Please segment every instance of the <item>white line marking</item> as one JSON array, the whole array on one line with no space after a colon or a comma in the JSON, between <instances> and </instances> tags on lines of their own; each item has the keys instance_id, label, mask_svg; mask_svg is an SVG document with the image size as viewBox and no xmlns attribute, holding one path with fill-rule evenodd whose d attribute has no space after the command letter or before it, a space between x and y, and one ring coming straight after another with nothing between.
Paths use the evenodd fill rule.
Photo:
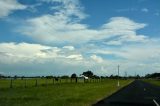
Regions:
<instances>
[{"instance_id":1,"label":"white line marking","mask_svg":"<svg viewBox=\"0 0 160 106\"><path fill-rule=\"evenodd\" d=\"M153 102L157 105L155 106L160 106L157 102L157 101L153 99Z\"/></svg>"}]
</instances>

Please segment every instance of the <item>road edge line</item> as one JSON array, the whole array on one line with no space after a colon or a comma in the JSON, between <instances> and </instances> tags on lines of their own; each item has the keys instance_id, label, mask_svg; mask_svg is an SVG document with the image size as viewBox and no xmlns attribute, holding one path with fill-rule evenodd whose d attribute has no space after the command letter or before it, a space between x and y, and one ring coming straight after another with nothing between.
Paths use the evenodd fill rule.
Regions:
<instances>
[{"instance_id":1,"label":"road edge line","mask_svg":"<svg viewBox=\"0 0 160 106\"><path fill-rule=\"evenodd\" d=\"M160 106L156 100L154 98L153 101L156 105L156 106Z\"/></svg>"}]
</instances>

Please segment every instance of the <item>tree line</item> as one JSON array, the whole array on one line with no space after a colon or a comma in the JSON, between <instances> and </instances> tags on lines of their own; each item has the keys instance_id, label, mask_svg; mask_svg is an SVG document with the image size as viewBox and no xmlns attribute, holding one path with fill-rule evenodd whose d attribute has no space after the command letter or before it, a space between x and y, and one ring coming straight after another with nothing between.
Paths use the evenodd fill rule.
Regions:
<instances>
[{"instance_id":1,"label":"tree line","mask_svg":"<svg viewBox=\"0 0 160 106\"><path fill-rule=\"evenodd\" d=\"M61 78L61 79L76 78L81 77L81 75L85 76L92 79L98 79L102 78L101 79L105 78L116 79L118 78L123 79L130 79L134 78L134 79L149 78L153 78L160 79L160 73L157 73L147 74L144 76L134 75L136 76L120 76L116 75L104 76L100 76L96 75L90 70L83 72L82 74L78 75L75 73L71 74L71 76L66 75L58 76L48 75L50 76L31 76L33 77L29 76L31 77L23 76L16 76L18 75L12 76L7 76L0 74L0 78L11 78L15 79L20 78L22 79L27 78L45 78L49 79L53 78L57 79Z\"/></svg>"}]
</instances>

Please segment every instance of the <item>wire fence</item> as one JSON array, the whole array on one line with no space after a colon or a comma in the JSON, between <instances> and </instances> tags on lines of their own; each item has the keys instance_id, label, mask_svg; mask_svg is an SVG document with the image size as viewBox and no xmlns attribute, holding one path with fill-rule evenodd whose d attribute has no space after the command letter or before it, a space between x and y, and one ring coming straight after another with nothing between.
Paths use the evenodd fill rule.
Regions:
<instances>
[{"instance_id":1,"label":"wire fence","mask_svg":"<svg viewBox=\"0 0 160 106\"><path fill-rule=\"evenodd\" d=\"M76 78L69 78L65 79L57 78L53 78L49 79L45 78L25 78L21 79L19 78L15 79L13 78L10 78L6 79L0 79L0 88L11 88L24 87L22 88L32 87L45 86L45 87L58 84L76 83L96 83L103 82L106 80L104 79L92 79Z\"/></svg>"}]
</instances>

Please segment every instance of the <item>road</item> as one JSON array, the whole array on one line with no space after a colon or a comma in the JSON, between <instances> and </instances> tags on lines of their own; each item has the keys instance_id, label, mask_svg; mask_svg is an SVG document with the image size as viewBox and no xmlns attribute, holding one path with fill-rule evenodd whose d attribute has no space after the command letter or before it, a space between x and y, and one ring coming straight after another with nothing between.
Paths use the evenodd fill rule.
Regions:
<instances>
[{"instance_id":1,"label":"road","mask_svg":"<svg viewBox=\"0 0 160 106\"><path fill-rule=\"evenodd\" d=\"M123 88L117 92L110 96L106 98L105 98L102 100L93 105L94 106L160 106L160 87L158 86L147 83L140 80L135 80L135 81L131 83L131 84L126 87Z\"/></svg>"}]
</instances>

